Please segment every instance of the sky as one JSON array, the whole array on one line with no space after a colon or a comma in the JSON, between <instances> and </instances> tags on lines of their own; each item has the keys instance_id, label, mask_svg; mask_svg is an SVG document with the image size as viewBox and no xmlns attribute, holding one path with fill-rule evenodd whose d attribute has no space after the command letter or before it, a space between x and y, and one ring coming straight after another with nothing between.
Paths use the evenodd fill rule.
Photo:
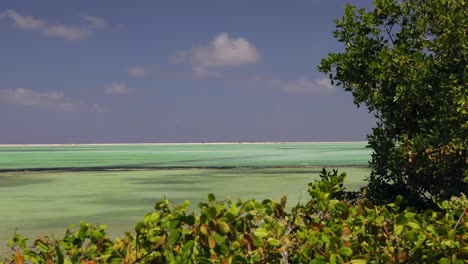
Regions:
<instances>
[{"instance_id":1,"label":"sky","mask_svg":"<svg viewBox=\"0 0 468 264\"><path fill-rule=\"evenodd\" d=\"M334 25L333 20L342 16L345 0L267 0L131 1L2 0L0 6L0 144L194 142L364 141L376 122L365 107L356 108L349 93L331 85L326 75L318 72L317 66L328 53L342 51L343 47L332 36ZM353 1L348 2L361 7L371 8L371 1Z\"/></svg>"}]
</instances>

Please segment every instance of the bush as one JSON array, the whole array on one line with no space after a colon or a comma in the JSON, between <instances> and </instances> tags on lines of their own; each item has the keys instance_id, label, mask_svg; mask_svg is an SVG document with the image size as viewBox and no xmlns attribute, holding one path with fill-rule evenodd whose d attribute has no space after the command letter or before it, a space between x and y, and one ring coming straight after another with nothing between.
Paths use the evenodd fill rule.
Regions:
<instances>
[{"instance_id":1,"label":"bush","mask_svg":"<svg viewBox=\"0 0 468 264\"><path fill-rule=\"evenodd\" d=\"M83 222L75 231L67 231L63 239L45 237L35 240L32 246L27 246L26 239L17 234L10 242L13 253L4 259L3 263L208 263L434 263L468 263L468 199L464 196L441 202L438 211L428 210L419 214L410 208L403 210L399 207L402 201L399 195L393 203L377 206L364 197L351 198L343 188L345 174L331 173L324 170L321 174L321 180L309 184L310 201L303 205L299 204L287 213L285 197L278 203L270 199L259 202L254 200L240 201L217 201L211 193L206 202L200 203L198 215L188 211L188 201L173 207L167 199L156 203L154 212L148 213L135 227L135 231L126 233L122 238L110 239L105 232L105 226L95 226Z\"/></svg>"},{"instance_id":2,"label":"bush","mask_svg":"<svg viewBox=\"0 0 468 264\"><path fill-rule=\"evenodd\" d=\"M393 201L397 195L404 195L406 204L422 209L437 208L435 201L450 199L452 195L468 194L468 70L468 2L463 0L400 1L390 0L374 0L373 10L358 9L351 5L347 5L342 19L335 21L336 27L333 36L343 45L344 51L337 53L332 53L321 61L319 70L330 75L332 81L353 95L355 104L365 106L377 118L377 125L368 137L369 143L373 150L368 190L369 196L375 203L384 204Z\"/></svg>"}]
</instances>

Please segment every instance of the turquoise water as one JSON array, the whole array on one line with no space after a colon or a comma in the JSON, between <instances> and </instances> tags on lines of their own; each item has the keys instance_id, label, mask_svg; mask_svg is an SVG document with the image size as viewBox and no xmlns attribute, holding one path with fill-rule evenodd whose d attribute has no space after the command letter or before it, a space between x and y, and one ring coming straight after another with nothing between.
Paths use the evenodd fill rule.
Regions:
<instances>
[{"instance_id":1,"label":"turquoise water","mask_svg":"<svg viewBox=\"0 0 468 264\"><path fill-rule=\"evenodd\" d=\"M321 165L367 165L370 151L364 147L366 143L358 142L356 143L292 143L270 144L190 144L168 145L127 145L105 146L80 145L74 146L30 146L0 147L0 169L75 168L98 168L102 167L131 168L166 167L214 167L237 166L298 166Z\"/></svg>"},{"instance_id":2,"label":"turquoise water","mask_svg":"<svg viewBox=\"0 0 468 264\"><path fill-rule=\"evenodd\" d=\"M270 198L278 199L287 194L289 206L307 200L307 184L317 178L322 166L339 169L348 173L347 185L349 189L358 189L369 172L367 165L371 151L365 148L365 143L312 143L306 144L284 144L156 145L88 146L0 147L0 249L13 234L15 227L21 233L33 238L41 234L61 235L68 225L86 221L92 223L107 223L111 235L120 235L124 231L133 229L133 224L151 210L156 200L166 197L174 203L191 200L193 210L208 193L213 193L220 199L227 197L244 199L253 198L259 199Z\"/></svg>"}]
</instances>

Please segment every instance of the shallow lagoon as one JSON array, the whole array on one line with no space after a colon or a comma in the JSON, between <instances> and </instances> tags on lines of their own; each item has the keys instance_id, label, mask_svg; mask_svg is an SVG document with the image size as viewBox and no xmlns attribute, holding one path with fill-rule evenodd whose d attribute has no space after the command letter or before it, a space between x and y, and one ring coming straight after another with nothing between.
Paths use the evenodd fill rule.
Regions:
<instances>
[{"instance_id":1,"label":"shallow lagoon","mask_svg":"<svg viewBox=\"0 0 468 264\"><path fill-rule=\"evenodd\" d=\"M118 235L127 230L132 230L134 223L151 210L156 200L166 197L174 204L191 199L193 208L211 192L219 198L273 198L278 200L286 194L290 206L307 199L307 184L317 178L322 167L336 168L348 174L347 187L354 190L359 188L369 171L367 165L370 158L370 149L365 148L365 143L292 143L270 144L202 144L85 146L18 146L0 147L0 242L3 246L18 227L18 232L33 238L40 234L61 234L69 225L85 221L92 223L107 223L110 234Z\"/></svg>"}]
</instances>

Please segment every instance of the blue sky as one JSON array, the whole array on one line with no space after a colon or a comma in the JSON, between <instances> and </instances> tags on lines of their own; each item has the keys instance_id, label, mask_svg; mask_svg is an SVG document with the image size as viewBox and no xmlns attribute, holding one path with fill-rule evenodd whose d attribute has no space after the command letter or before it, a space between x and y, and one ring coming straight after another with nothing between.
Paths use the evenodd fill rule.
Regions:
<instances>
[{"instance_id":1,"label":"blue sky","mask_svg":"<svg viewBox=\"0 0 468 264\"><path fill-rule=\"evenodd\" d=\"M32 1L0 1L0 143L100 143L123 142L319 141L363 141L375 122L365 108L358 109L353 105L351 95L331 85L324 75L315 70L322 57L343 49L332 37L333 19L341 17L345 2L337 0L257 1L238 0L234 1L98 1L92 0L70 1L52 0ZM371 7L371 1L349 1L361 7Z\"/></svg>"}]
</instances>

